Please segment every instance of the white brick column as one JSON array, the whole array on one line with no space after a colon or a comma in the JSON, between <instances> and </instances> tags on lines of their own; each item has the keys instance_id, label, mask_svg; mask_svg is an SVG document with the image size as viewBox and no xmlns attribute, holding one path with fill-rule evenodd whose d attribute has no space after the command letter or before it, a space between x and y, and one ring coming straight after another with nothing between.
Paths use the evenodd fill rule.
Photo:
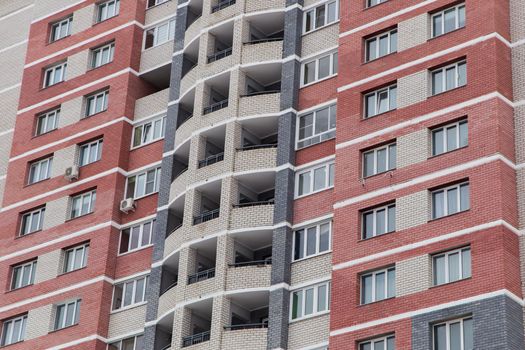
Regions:
<instances>
[{"instance_id":1,"label":"white brick column","mask_svg":"<svg viewBox=\"0 0 525 350\"><path fill-rule=\"evenodd\" d=\"M29 310L28 314L26 330L26 335L25 339L28 340L40 337L45 335L49 333L52 328L52 324L53 312L54 308L52 304L50 304L41 307Z\"/></svg>"},{"instance_id":2,"label":"white brick column","mask_svg":"<svg viewBox=\"0 0 525 350\"><path fill-rule=\"evenodd\" d=\"M35 278L35 284L37 284L57 277L62 271L60 271L61 266L63 266L62 259L62 249L57 249L42 255L38 256Z\"/></svg>"},{"instance_id":3,"label":"white brick column","mask_svg":"<svg viewBox=\"0 0 525 350\"><path fill-rule=\"evenodd\" d=\"M396 287L396 296L398 297L415 293L426 290L426 289L430 288L432 275L431 258L429 255L421 255L423 256L418 256L405 260L396 263L396 279L395 283Z\"/></svg>"},{"instance_id":4,"label":"white brick column","mask_svg":"<svg viewBox=\"0 0 525 350\"><path fill-rule=\"evenodd\" d=\"M423 13L423 14L413 17L407 20L403 21L398 24L398 52L417 46L424 43L428 40L430 32L429 16L427 13Z\"/></svg>"},{"instance_id":5,"label":"white brick column","mask_svg":"<svg viewBox=\"0 0 525 350\"><path fill-rule=\"evenodd\" d=\"M224 330L224 326L229 324L231 302L227 297L223 296L218 296L213 299L213 302L210 338L210 349L222 349L221 343L222 339L222 334Z\"/></svg>"},{"instance_id":6,"label":"white brick column","mask_svg":"<svg viewBox=\"0 0 525 350\"><path fill-rule=\"evenodd\" d=\"M396 231L399 231L427 223L430 217L428 191L424 190L419 192L413 193L403 197L396 199Z\"/></svg>"},{"instance_id":7,"label":"white brick column","mask_svg":"<svg viewBox=\"0 0 525 350\"><path fill-rule=\"evenodd\" d=\"M84 97L80 96L64 102L62 103L61 108L59 120L59 127L64 127L77 122L82 118L83 114L83 98Z\"/></svg>"},{"instance_id":8,"label":"white brick column","mask_svg":"<svg viewBox=\"0 0 525 350\"><path fill-rule=\"evenodd\" d=\"M429 155L429 139L428 130L427 128L405 135L398 137L396 142L397 152L397 157L396 166L398 169L427 160Z\"/></svg>"},{"instance_id":9,"label":"white brick column","mask_svg":"<svg viewBox=\"0 0 525 350\"><path fill-rule=\"evenodd\" d=\"M58 199L51 201L46 204L46 210L44 215L44 219L43 228L45 230L59 225L65 223L68 216L68 207L69 197L63 197Z\"/></svg>"},{"instance_id":10,"label":"white brick column","mask_svg":"<svg viewBox=\"0 0 525 350\"><path fill-rule=\"evenodd\" d=\"M66 75L67 80L73 79L86 73L89 63L89 50L83 50L68 57L67 62L67 77Z\"/></svg>"},{"instance_id":11,"label":"white brick column","mask_svg":"<svg viewBox=\"0 0 525 350\"><path fill-rule=\"evenodd\" d=\"M398 109L406 107L426 100L428 96L429 89L429 85L428 79L429 73L425 70L398 79L397 84L397 107Z\"/></svg>"},{"instance_id":12,"label":"white brick column","mask_svg":"<svg viewBox=\"0 0 525 350\"><path fill-rule=\"evenodd\" d=\"M181 307L176 309L175 308L173 320L172 341L171 345L173 350L180 349L182 348L182 338L191 334L191 310L185 307Z\"/></svg>"},{"instance_id":13,"label":"white brick column","mask_svg":"<svg viewBox=\"0 0 525 350\"><path fill-rule=\"evenodd\" d=\"M71 33L76 34L85 30L89 28L94 24L95 16L95 4L91 4L78 10L74 12L73 17L72 29Z\"/></svg>"}]
</instances>

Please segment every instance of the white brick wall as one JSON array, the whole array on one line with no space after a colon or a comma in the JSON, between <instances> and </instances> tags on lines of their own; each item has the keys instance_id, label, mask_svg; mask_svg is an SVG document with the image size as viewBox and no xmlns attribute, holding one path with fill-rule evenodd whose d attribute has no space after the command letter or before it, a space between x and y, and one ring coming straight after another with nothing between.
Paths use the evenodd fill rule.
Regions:
<instances>
[{"instance_id":1,"label":"white brick wall","mask_svg":"<svg viewBox=\"0 0 525 350\"><path fill-rule=\"evenodd\" d=\"M420 71L408 76L402 77L397 81L397 107L398 109L412 105L426 100L428 95L428 73L425 69L425 71Z\"/></svg>"},{"instance_id":2,"label":"white brick wall","mask_svg":"<svg viewBox=\"0 0 525 350\"><path fill-rule=\"evenodd\" d=\"M2 49L18 43L28 38L30 24L32 11L30 10L25 10L15 15L10 17L4 18L0 22L0 49ZM0 5L3 9L5 1Z\"/></svg>"},{"instance_id":3,"label":"white brick wall","mask_svg":"<svg viewBox=\"0 0 525 350\"><path fill-rule=\"evenodd\" d=\"M95 4L91 4L80 9L74 12L72 28L71 33L74 34L79 33L89 28L93 25L95 17Z\"/></svg>"},{"instance_id":4,"label":"white brick wall","mask_svg":"<svg viewBox=\"0 0 525 350\"><path fill-rule=\"evenodd\" d=\"M250 12L259 11L270 9L281 9L285 7L285 0L270 0L266 1L254 0L246 0L246 4L245 11L246 13Z\"/></svg>"},{"instance_id":5,"label":"white brick wall","mask_svg":"<svg viewBox=\"0 0 525 350\"><path fill-rule=\"evenodd\" d=\"M61 106L61 111L59 121L59 127L64 127L77 122L81 119L83 112L83 98L84 97L80 96L64 102L63 102Z\"/></svg>"},{"instance_id":6,"label":"white brick wall","mask_svg":"<svg viewBox=\"0 0 525 350\"><path fill-rule=\"evenodd\" d=\"M524 67L525 57L525 45L520 45L513 48L512 51L512 66L513 82L514 100L516 101L525 100L525 71Z\"/></svg>"},{"instance_id":7,"label":"white brick wall","mask_svg":"<svg viewBox=\"0 0 525 350\"><path fill-rule=\"evenodd\" d=\"M144 326L146 311L146 304L139 306L135 307L110 314L109 324L108 331L108 338L118 337L120 335L124 335L143 328Z\"/></svg>"},{"instance_id":8,"label":"white brick wall","mask_svg":"<svg viewBox=\"0 0 525 350\"><path fill-rule=\"evenodd\" d=\"M516 171L517 190L518 200L518 205L519 225L520 230L525 227L525 169L521 168Z\"/></svg>"},{"instance_id":9,"label":"white brick wall","mask_svg":"<svg viewBox=\"0 0 525 350\"><path fill-rule=\"evenodd\" d=\"M5 179L0 179L0 208L2 208L3 197L5 186Z\"/></svg>"},{"instance_id":10,"label":"white brick wall","mask_svg":"<svg viewBox=\"0 0 525 350\"><path fill-rule=\"evenodd\" d=\"M242 45L242 63L244 64L256 62L261 62L273 60L278 60L282 58L283 42L281 41L276 41L274 42L270 42L247 45Z\"/></svg>"},{"instance_id":11,"label":"white brick wall","mask_svg":"<svg viewBox=\"0 0 525 350\"><path fill-rule=\"evenodd\" d=\"M428 289L431 285L431 257L428 255L421 255L423 256L418 256L405 260L396 263L396 279L395 283L396 287L396 295L398 297L415 293Z\"/></svg>"},{"instance_id":12,"label":"white brick wall","mask_svg":"<svg viewBox=\"0 0 525 350\"><path fill-rule=\"evenodd\" d=\"M60 273L59 268L60 270L62 250L58 249L59 250L54 250L45 254L38 256L36 272L35 277L35 284L43 282L58 277L56 276Z\"/></svg>"},{"instance_id":13,"label":"white brick wall","mask_svg":"<svg viewBox=\"0 0 525 350\"><path fill-rule=\"evenodd\" d=\"M403 21L398 24L398 52L417 46L426 42L429 36L429 16L427 13L423 13L423 14L413 17L407 20Z\"/></svg>"},{"instance_id":14,"label":"white brick wall","mask_svg":"<svg viewBox=\"0 0 525 350\"><path fill-rule=\"evenodd\" d=\"M146 13L145 22L145 27L149 26L153 23L161 20L171 15L176 17L177 7L177 1L168 1L164 3L151 8L147 9Z\"/></svg>"},{"instance_id":15,"label":"white brick wall","mask_svg":"<svg viewBox=\"0 0 525 350\"><path fill-rule=\"evenodd\" d=\"M339 24L338 23L329 25L324 28L317 30L307 34L302 37L302 44L301 53L302 57L308 56L324 50L330 47L334 47L338 45L339 40Z\"/></svg>"},{"instance_id":16,"label":"white brick wall","mask_svg":"<svg viewBox=\"0 0 525 350\"><path fill-rule=\"evenodd\" d=\"M73 145L56 151L53 156L53 162L52 166L51 177L64 176L66 168L71 166L77 163L77 145Z\"/></svg>"},{"instance_id":17,"label":"white brick wall","mask_svg":"<svg viewBox=\"0 0 525 350\"><path fill-rule=\"evenodd\" d=\"M329 335L329 314L324 315L294 322L289 324L288 349L291 350L295 350L323 342L328 341Z\"/></svg>"},{"instance_id":18,"label":"white brick wall","mask_svg":"<svg viewBox=\"0 0 525 350\"><path fill-rule=\"evenodd\" d=\"M67 62L67 80L73 79L86 73L88 67L89 61L89 57L90 55L89 50L84 50L79 52L68 57Z\"/></svg>"},{"instance_id":19,"label":"white brick wall","mask_svg":"<svg viewBox=\"0 0 525 350\"><path fill-rule=\"evenodd\" d=\"M237 208L233 208L231 212L230 225L230 229L247 228L252 227L269 226L273 225L273 215L274 205L261 205L259 206L254 206Z\"/></svg>"},{"instance_id":20,"label":"white brick wall","mask_svg":"<svg viewBox=\"0 0 525 350\"><path fill-rule=\"evenodd\" d=\"M428 130L427 128L405 135L398 137L396 141L397 153L396 167L401 168L427 160L429 153L429 139Z\"/></svg>"},{"instance_id":21,"label":"white brick wall","mask_svg":"<svg viewBox=\"0 0 525 350\"><path fill-rule=\"evenodd\" d=\"M44 219L43 228L45 230L64 223L67 217L68 213L67 213L69 197L64 197L48 202L46 205L45 215Z\"/></svg>"},{"instance_id":22,"label":"white brick wall","mask_svg":"<svg viewBox=\"0 0 525 350\"><path fill-rule=\"evenodd\" d=\"M237 349L262 350L266 350L267 346L267 329L249 329L245 330L225 331L223 332L221 348L224 349L228 349L232 350Z\"/></svg>"},{"instance_id":23,"label":"white brick wall","mask_svg":"<svg viewBox=\"0 0 525 350\"><path fill-rule=\"evenodd\" d=\"M413 193L403 197L396 199L396 231L399 231L427 223L430 217L429 210L429 206L428 191L424 190L419 192Z\"/></svg>"},{"instance_id":24,"label":"white brick wall","mask_svg":"<svg viewBox=\"0 0 525 350\"><path fill-rule=\"evenodd\" d=\"M71 0L37 0L39 1L34 1L33 18L38 18L52 13L60 10L70 5L71 5Z\"/></svg>"},{"instance_id":25,"label":"white brick wall","mask_svg":"<svg viewBox=\"0 0 525 350\"><path fill-rule=\"evenodd\" d=\"M155 47L150 48L142 52L140 66L140 72L146 71L153 68L166 63L171 63L172 56L173 52L173 41L169 41L165 43Z\"/></svg>"},{"instance_id":26,"label":"white brick wall","mask_svg":"<svg viewBox=\"0 0 525 350\"><path fill-rule=\"evenodd\" d=\"M525 38L525 15L524 11L525 7L525 0L510 0L510 9L511 29L511 33L512 43Z\"/></svg>"},{"instance_id":27,"label":"white brick wall","mask_svg":"<svg viewBox=\"0 0 525 350\"><path fill-rule=\"evenodd\" d=\"M167 107L169 96L169 89L165 89L158 92L149 95L137 100L135 105L134 120L136 121L144 119L153 115L155 115L167 109Z\"/></svg>"},{"instance_id":28,"label":"white brick wall","mask_svg":"<svg viewBox=\"0 0 525 350\"><path fill-rule=\"evenodd\" d=\"M277 148L265 148L263 149L257 149L251 150L237 151L235 155L235 171L238 172L259 169L267 169L276 167Z\"/></svg>"},{"instance_id":29,"label":"white brick wall","mask_svg":"<svg viewBox=\"0 0 525 350\"><path fill-rule=\"evenodd\" d=\"M0 150L3 150L0 154L0 176L6 174L7 170L10 151L13 133L6 133L8 134L1 135L0 138Z\"/></svg>"},{"instance_id":30,"label":"white brick wall","mask_svg":"<svg viewBox=\"0 0 525 350\"><path fill-rule=\"evenodd\" d=\"M265 288L270 286L271 264L266 266L255 266L235 267L231 267L227 269L227 275L226 290L233 290L247 288Z\"/></svg>"},{"instance_id":31,"label":"white brick wall","mask_svg":"<svg viewBox=\"0 0 525 350\"><path fill-rule=\"evenodd\" d=\"M10 130L14 128L15 124L15 120L18 106L18 101L20 93L20 87L6 91L0 95L0 116L1 114L0 123L0 134L4 131ZM0 136L0 139L6 137L4 136ZM1 149L4 150L4 148Z\"/></svg>"},{"instance_id":32,"label":"white brick wall","mask_svg":"<svg viewBox=\"0 0 525 350\"><path fill-rule=\"evenodd\" d=\"M46 335L51 329L52 325L53 305L49 304L41 307L29 310L26 328L26 335L25 339L28 340L40 337Z\"/></svg>"},{"instance_id":33,"label":"white brick wall","mask_svg":"<svg viewBox=\"0 0 525 350\"><path fill-rule=\"evenodd\" d=\"M298 261L292 263L291 268L291 284L294 285L312 280L323 278L331 275L331 262L332 254L328 253L322 255Z\"/></svg>"},{"instance_id":34,"label":"white brick wall","mask_svg":"<svg viewBox=\"0 0 525 350\"><path fill-rule=\"evenodd\" d=\"M280 108L280 93L276 93L272 94L266 94L254 96L241 97L239 101L239 116L243 117L248 116L257 115L261 115L274 113L278 113Z\"/></svg>"}]
</instances>

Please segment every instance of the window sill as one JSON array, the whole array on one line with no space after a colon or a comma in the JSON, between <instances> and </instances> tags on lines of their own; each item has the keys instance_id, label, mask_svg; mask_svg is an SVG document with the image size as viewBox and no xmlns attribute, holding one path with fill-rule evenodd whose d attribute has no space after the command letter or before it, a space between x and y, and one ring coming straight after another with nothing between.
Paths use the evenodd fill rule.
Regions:
<instances>
[{"instance_id":1,"label":"window sill","mask_svg":"<svg viewBox=\"0 0 525 350\"><path fill-rule=\"evenodd\" d=\"M28 183L23 186L23 188L25 188L35 185L39 184L51 179L51 177L44 179L31 183Z\"/></svg>"},{"instance_id":2,"label":"window sill","mask_svg":"<svg viewBox=\"0 0 525 350\"><path fill-rule=\"evenodd\" d=\"M14 238L17 239L23 238L29 236L30 236L39 232L43 231L43 229L41 229L36 231L30 232L28 233L23 235L19 234Z\"/></svg>"},{"instance_id":3,"label":"window sill","mask_svg":"<svg viewBox=\"0 0 525 350\"><path fill-rule=\"evenodd\" d=\"M367 306L376 304L390 300L392 300L396 298L396 296L392 296L394 297L389 297L381 300L375 301L369 303L363 304L359 304L358 307L365 307Z\"/></svg>"},{"instance_id":4,"label":"window sill","mask_svg":"<svg viewBox=\"0 0 525 350\"><path fill-rule=\"evenodd\" d=\"M42 136L46 135L58 130L58 128L54 128L56 129L53 129L49 131L39 134L37 134L33 135L31 139L34 139L39 137Z\"/></svg>"},{"instance_id":5,"label":"window sill","mask_svg":"<svg viewBox=\"0 0 525 350\"><path fill-rule=\"evenodd\" d=\"M318 317L325 315L330 313L330 310L326 310L321 312L312 314L310 315L295 319L291 319L289 320L289 324L304 321Z\"/></svg>"},{"instance_id":6,"label":"window sill","mask_svg":"<svg viewBox=\"0 0 525 350\"><path fill-rule=\"evenodd\" d=\"M327 77L311 82L304 84L300 85L299 89L305 88L325 81L333 78L337 77L338 73L335 73L335 74L327 76Z\"/></svg>"},{"instance_id":7,"label":"window sill","mask_svg":"<svg viewBox=\"0 0 525 350\"><path fill-rule=\"evenodd\" d=\"M85 214L75 217L69 218L65 220L65 223L67 223L73 220L79 219L90 215L94 214L94 211L91 212L86 214Z\"/></svg>"},{"instance_id":8,"label":"window sill","mask_svg":"<svg viewBox=\"0 0 525 350\"><path fill-rule=\"evenodd\" d=\"M159 193L159 191L157 191L147 194L144 195L139 197L132 197L133 200L136 201L143 199L147 197L155 195ZM129 198L125 198L123 200L127 199Z\"/></svg>"},{"instance_id":9,"label":"window sill","mask_svg":"<svg viewBox=\"0 0 525 350\"><path fill-rule=\"evenodd\" d=\"M88 70L87 68L86 74L87 73L94 71L95 71L100 68L110 65L112 62L113 64L113 60L108 62L95 67L90 66Z\"/></svg>"},{"instance_id":10,"label":"window sill","mask_svg":"<svg viewBox=\"0 0 525 350\"><path fill-rule=\"evenodd\" d=\"M48 332L48 334L52 334L63 330L68 329L75 327L79 325L79 323L77 323L75 324L61 328L57 329L54 329Z\"/></svg>"},{"instance_id":11,"label":"window sill","mask_svg":"<svg viewBox=\"0 0 525 350\"><path fill-rule=\"evenodd\" d=\"M326 139L316 143L310 144L306 146L300 147L298 147L297 143L302 140L297 140L296 143L295 149L296 151L300 151L323 143L334 139L336 138L334 135L333 137ZM337 129L333 129L334 132Z\"/></svg>"},{"instance_id":12,"label":"window sill","mask_svg":"<svg viewBox=\"0 0 525 350\"><path fill-rule=\"evenodd\" d=\"M358 240L358 243L363 242L365 242L373 240L377 238L381 238L381 237L393 234L399 231L393 231L388 232L378 235L376 235L372 237L368 238L362 238L362 234L361 232L361 236Z\"/></svg>"},{"instance_id":13,"label":"window sill","mask_svg":"<svg viewBox=\"0 0 525 350\"><path fill-rule=\"evenodd\" d=\"M10 346L20 344L24 342L24 340L22 340L8 344L0 346L1 349L6 348Z\"/></svg>"},{"instance_id":14,"label":"window sill","mask_svg":"<svg viewBox=\"0 0 525 350\"><path fill-rule=\"evenodd\" d=\"M131 310L131 309L146 305L147 303L147 301L142 301L144 302L141 302L124 307L116 310L112 310L110 313L110 315L115 314L129 310Z\"/></svg>"},{"instance_id":15,"label":"window sill","mask_svg":"<svg viewBox=\"0 0 525 350\"><path fill-rule=\"evenodd\" d=\"M445 33L435 36L432 37L432 36L426 41L428 42L437 39L447 36L447 35L461 30L466 28L466 24L465 26L457 28L453 30L446 33Z\"/></svg>"},{"instance_id":16,"label":"window sill","mask_svg":"<svg viewBox=\"0 0 525 350\"><path fill-rule=\"evenodd\" d=\"M454 281L441 284L437 285L432 285L428 288L430 289L434 289L445 286L450 285L456 284L464 281L471 280L472 278L472 276L465 278Z\"/></svg>"},{"instance_id":17,"label":"window sill","mask_svg":"<svg viewBox=\"0 0 525 350\"><path fill-rule=\"evenodd\" d=\"M106 22L110 20L119 16L121 14L119 13L117 14L116 14L103 20L95 20L95 21L92 25L92 27L94 27L98 25Z\"/></svg>"},{"instance_id":18,"label":"window sill","mask_svg":"<svg viewBox=\"0 0 525 350\"><path fill-rule=\"evenodd\" d=\"M28 284L28 285L13 289L6 290L4 293L4 294L8 294L10 293L19 291L25 289L29 287L34 286L34 283L30 284Z\"/></svg>"},{"instance_id":19,"label":"window sill","mask_svg":"<svg viewBox=\"0 0 525 350\"><path fill-rule=\"evenodd\" d=\"M465 213L470 211L470 208L462 211L459 211L455 213L447 215L437 218L432 218L429 220L428 221L429 223L452 217L458 215Z\"/></svg>"},{"instance_id":20,"label":"window sill","mask_svg":"<svg viewBox=\"0 0 525 350\"><path fill-rule=\"evenodd\" d=\"M396 168L392 168L394 169L389 169L385 171L371 175L362 177L360 180L363 181L367 181L367 180L375 178L380 176L383 175L383 176L392 172L393 172L398 169Z\"/></svg>"},{"instance_id":21,"label":"window sill","mask_svg":"<svg viewBox=\"0 0 525 350\"><path fill-rule=\"evenodd\" d=\"M444 91L434 94L430 94L427 99L433 98L434 97L441 96L450 92L453 92L459 89L461 89L467 87L467 83L464 85L453 88L449 90Z\"/></svg>"},{"instance_id":22,"label":"window sill","mask_svg":"<svg viewBox=\"0 0 525 350\"><path fill-rule=\"evenodd\" d=\"M69 275L75 272L83 270L87 268L87 264L86 266L79 268L78 269L69 271L63 272L57 275L57 278L61 278L60 277L65 275Z\"/></svg>"},{"instance_id":23,"label":"window sill","mask_svg":"<svg viewBox=\"0 0 525 350\"><path fill-rule=\"evenodd\" d=\"M153 247L153 245L151 242L150 244L142 246L142 247L134 249L134 250L127 251L122 253L117 253L117 257L125 256L130 254L144 250L148 248Z\"/></svg>"},{"instance_id":24,"label":"window sill","mask_svg":"<svg viewBox=\"0 0 525 350\"><path fill-rule=\"evenodd\" d=\"M302 33L302 37L304 37L311 34L329 27L336 24L339 24L340 20L341 19L337 19L336 21L329 23L321 27L319 27L310 31Z\"/></svg>"},{"instance_id":25,"label":"window sill","mask_svg":"<svg viewBox=\"0 0 525 350\"><path fill-rule=\"evenodd\" d=\"M384 112L367 117L368 116L363 116L361 119L361 121L365 121L370 120L376 117L382 116L391 112L396 111L397 111L397 108L395 108Z\"/></svg>"},{"instance_id":26,"label":"window sill","mask_svg":"<svg viewBox=\"0 0 525 350\"><path fill-rule=\"evenodd\" d=\"M434 155L430 155L428 158L428 160L448 154L462 150L468 147L468 143L467 145L459 147L455 149L438 154Z\"/></svg>"},{"instance_id":27,"label":"window sill","mask_svg":"<svg viewBox=\"0 0 525 350\"><path fill-rule=\"evenodd\" d=\"M142 148L143 147L148 146L150 145L164 140L164 137L157 139L146 143L135 146L131 146L130 151L131 151Z\"/></svg>"},{"instance_id":28,"label":"window sill","mask_svg":"<svg viewBox=\"0 0 525 350\"><path fill-rule=\"evenodd\" d=\"M164 42L160 43L159 43L153 46L146 48L143 49L142 52L143 53L147 51L149 51L164 45L169 43L173 43L174 41L175 40L171 39Z\"/></svg>"},{"instance_id":29,"label":"window sill","mask_svg":"<svg viewBox=\"0 0 525 350\"><path fill-rule=\"evenodd\" d=\"M364 61L361 65L362 66L364 66L388 57L391 56L392 56L398 53L399 52L395 51L382 56L376 58L368 61Z\"/></svg>"},{"instance_id":30,"label":"window sill","mask_svg":"<svg viewBox=\"0 0 525 350\"><path fill-rule=\"evenodd\" d=\"M66 80L63 80L61 81L51 85L45 86L44 86L38 90L40 91L40 92L60 85L66 82Z\"/></svg>"},{"instance_id":31,"label":"window sill","mask_svg":"<svg viewBox=\"0 0 525 350\"><path fill-rule=\"evenodd\" d=\"M334 188L333 184L332 186L325 188L322 189L317 191L311 192L307 194L299 195L301 196L297 195L294 198L294 200L296 200L307 197L311 195L317 194L323 192L330 190L332 190Z\"/></svg>"},{"instance_id":32,"label":"window sill","mask_svg":"<svg viewBox=\"0 0 525 350\"><path fill-rule=\"evenodd\" d=\"M80 117L80 121L85 120L108 111L108 109L105 109L99 112L93 113L95 114L85 115L81 118Z\"/></svg>"},{"instance_id":33,"label":"window sill","mask_svg":"<svg viewBox=\"0 0 525 350\"><path fill-rule=\"evenodd\" d=\"M329 254L333 253L332 252L332 249L329 249L329 250L319 253L298 259L292 260L291 264L298 263L311 259Z\"/></svg>"},{"instance_id":34,"label":"window sill","mask_svg":"<svg viewBox=\"0 0 525 350\"><path fill-rule=\"evenodd\" d=\"M48 46L46 45L51 45L55 43L66 39L72 36L71 34L68 35L63 37L56 40L51 41L47 41L49 42L45 45Z\"/></svg>"},{"instance_id":35,"label":"window sill","mask_svg":"<svg viewBox=\"0 0 525 350\"><path fill-rule=\"evenodd\" d=\"M84 168L89 166L89 165L97 163L101 161L101 159L98 159L98 160L82 165L80 163L78 164L79 168Z\"/></svg>"}]
</instances>

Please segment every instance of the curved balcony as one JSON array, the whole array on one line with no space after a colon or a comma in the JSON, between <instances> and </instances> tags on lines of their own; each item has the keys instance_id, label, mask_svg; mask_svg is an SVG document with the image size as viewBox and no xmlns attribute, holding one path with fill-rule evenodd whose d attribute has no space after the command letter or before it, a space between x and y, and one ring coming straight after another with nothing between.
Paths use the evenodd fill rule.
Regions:
<instances>
[{"instance_id":1,"label":"curved balcony","mask_svg":"<svg viewBox=\"0 0 525 350\"><path fill-rule=\"evenodd\" d=\"M246 228L273 226L273 218L274 206L273 201L268 201L266 202L257 202L235 205L232 209L230 216L230 229L232 230Z\"/></svg>"},{"instance_id":2,"label":"curved balcony","mask_svg":"<svg viewBox=\"0 0 525 350\"><path fill-rule=\"evenodd\" d=\"M197 78L197 65L195 65L182 77L180 85L180 95L183 96L186 92L188 90L193 86L195 85Z\"/></svg>"},{"instance_id":3,"label":"curved balcony","mask_svg":"<svg viewBox=\"0 0 525 350\"><path fill-rule=\"evenodd\" d=\"M164 248L164 253L163 257L165 258L180 247L180 246L185 240L187 230L184 225L181 225L171 232L168 236L165 241Z\"/></svg>"},{"instance_id":4,"label":"curved balcony","mask_svg":"<svg viewBox=\"0 0 525 350\"><path fill-rule=\"evenodd\" d=\"M200 33L202 28L203 22L202 16L198 18L186 29L184 41L185 45L187 45L197 37Z\"/></svg>"},{"instance_id":5,"label":"curved balcony","mask_svg":"<svg viewBox=\"0 0 525 350\"><path fill-rule=\"evenodd\" d=\"M172 200L178 196L185 191L189 181L188 169L186 167L186 169L177 175L176 176L170 187L170 200Z\"/></svg>"},{"instance_id":6,"label":"curved balcony","mask_svg":"<svg viewBox=\"0 0 525 350\"><path fill-rule=\"evenodd\" d=\"M244 1L228 0L219 0L216 5L212 6L211 13L207 17L207 26L211 26L218 23L226 20L231 19L242 12Z\"/></svg>"},{"instance_id":7,"label":"curved balcony","mask_svg":"<svg viewBox=\"0 0 525 350\"><path fill-rule=\"evenodd\" d=\"M264 39L256 40L249 42L243 44L241 59L242 64L247 64L252 63L269 61L282 59L283 42L283 38L273 38L271 39Z\"/></svg>"},{"instance_id":8,"label":"curved balcony","mask_svg":"<svg viewBox=\"0 0 525 350\"><path fill-rule=\"evenodd\" d=\"M280 110L280 92L276 91L264 91L256 94L246 95L241 97L239 101L239 116L242 117L247 116L278 113Z\"/></svg>"},{"instance_id":9,"label":"curved balcony","mask_svg":"<svg viewBox=\"0 0 525 350\"><path fill-rule=\"evenodd\" d=\"M175 149L176 149L182 144L186 142L189 142L189 137L190 139L192 132L198 127L199 121L197 117L196 119L193 115L192 117L188 119L182 124L179 127L176 131L175 142Z\"/></svg>"},{"instance_id":10,"label":"curved balcony","mask_svg":"<svg viewBox=\"0 0 525 350\"><path fill-rule=\"evenodd\" d=\"M212 77L226 71L236 64L239 63L238 60L238 56L232 56L232 50L231 48L206 57L208 62L204 65L199 73L199 77L205 79L209 77ZM237 61L234 61L235 58Z\"/></svg>"},{"instance_id":11,"label":"curved balcony","mask_svg":"<svg viewBox=\"0 0 525 350\"><path fill-rule=\"evenodd\" d=\"M167 312L175 308L175 305L181 300L180 295L181 294L179 285L175 285L169 288L161 294L159 298L158 311L159 316L163 315Z\"/></svg>"},{"instance_id":12,"label":"curved balcony","mask_svg":"<svg viewBox=\"0 0 525 350\"><path fill-rule=\"evenodd\" d=\"M246 288L269 288L271 284L271 260L263 260L259 261L253 261L242 263L230 264L227 271L226 288L228 290L238 290Z\"/></svg>"},{"instance_id":13,"label":"curved balcony","mask_svg":"<svg viewBox=\"0 0 525 350\"><path fill-rule=\"evenodd\" d=\"M286 6L286 0L268 0L264 1L256 0L246 0L245 11L246 13L266 10L273 9L271 10L280 9L284 9Z\"/></svg>"},{"instance_id":14,"label":"curved balcony","mask_svg":"<svg viewBox=\"0 0 525 350\"><path fill-rule=\"evenodd\" d=\"M276 167L277 151L277 144L268 144L266 145L255 145L237 149L235 157L235 172L241 172L260 169L268 169Z\"/></svg>"},{"instance_id":15,"label":"curved balcony","mask_svg":"<svg viewBox=\"0 0 525 350\"><path fill-rule=\"evenodd\" d=\"M227 349L239 349L262 350L266 350L267 346L267 324L251 324L249 325L231 326L226 328L222 335L222 348Z\"/></svg>"}]
</instances>

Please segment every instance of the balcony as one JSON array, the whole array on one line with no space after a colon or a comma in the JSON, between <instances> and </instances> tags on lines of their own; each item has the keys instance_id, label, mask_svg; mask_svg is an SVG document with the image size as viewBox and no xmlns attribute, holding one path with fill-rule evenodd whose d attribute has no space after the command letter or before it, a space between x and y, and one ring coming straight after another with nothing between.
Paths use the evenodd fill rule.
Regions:
<instances>
[{"instance_id":1,"label":"balcony","mask_svg":"<svg viewBox=\"0 0 525 350\"><path fill-rule=\"evenodd\" d=\"M203 115L206 115L222 109L228 107L228 99L224 99L224 100L214 103L208 106L203 109Z\"/></svg>"},{"instance_id":2,"label":"balcony","mask_svg":"<svg viewBox=\"0 0 525 350\"><path fill-rule=\"evenodd\" d=\"M208 157L204 159L199 161L198 166L198 168L202 168L219 162L224 160L224 152L222 152L217 154L209 156Z\"/></svg>"},{"instance_id":3,"label":"balcony","mask_svg":"<svg viewBox=\"0 0 525 350\"><path fill-rule=\"evenodd\" d=\"M251 17L250 24L250 31L251 35L248 41L244 41L242 49L242 64L270 61L274 61L282 59L283 53L284 19L284 12L271 12Z\"/></svg>"},{"instance_id":4,"label":"balcony","mask_svg":"<svg viewBox=\"0 0 525 350\"><path fill-rule=\"evenodd\" d=\"M208 55L207 58L207 63L209 64L216 61L220 60L226 57L231 56L232 52L232 47L229 47L229 48L219 51L211 55Z\"/></svg>"},{"instance_id":5,"label":"balcony","mask_svg":"<svg viewBox=\"0 0 525 350\"><path fill-rule=\"evenodd\" d=\"M172 59L174 44L173 39L162 44L144 50L141 55L140 68L140 73L149 81L154 81L161 78L165 81L167 75L168 87L169 83L170 70Z\"/></svg>"},{"instance_id":6,"label":"balcony","mask_svg":"<svg viewBox=\"0 0 525 350\"><path fill-rule=\"evenodd\" d=\"M206 331L189 336L183 337L182 342L182 347L187 347L205 342L210 340L210 331Z\"/></svg>"},{"instance_id":7,"label":"balcony","mask_svg":"<svg viewBox=\"0 0 525 350\"><path fill-rule=\"evenodd\" d=\"M245 11L246 13L259 11L268 10L284 9L286 5L286 0L268 0L264 1L256 0L246 0Z\"/></svg>"},{"instance_id":8,"label":"balcony","mask_svg":"<svg viewBox=\"0 0 525 350\"><path fill-rule=\"evenodd\" d=\"M220 211L220 208L204 212L194 217L193 224L195 225L209 221L219 217Z\"/></svg>"},{"instance_id":9,"label":"balcony","mask_svg":"<svg viewBox=\"0 0 525 350\"><path fill-rule=\"evenodd\" d=\"M198 272L189 276L188 277L188 285L189 285L202 281L216 277L215 276L215 268L211 268L206 270Z\"/></svg>"}]
</instances>

